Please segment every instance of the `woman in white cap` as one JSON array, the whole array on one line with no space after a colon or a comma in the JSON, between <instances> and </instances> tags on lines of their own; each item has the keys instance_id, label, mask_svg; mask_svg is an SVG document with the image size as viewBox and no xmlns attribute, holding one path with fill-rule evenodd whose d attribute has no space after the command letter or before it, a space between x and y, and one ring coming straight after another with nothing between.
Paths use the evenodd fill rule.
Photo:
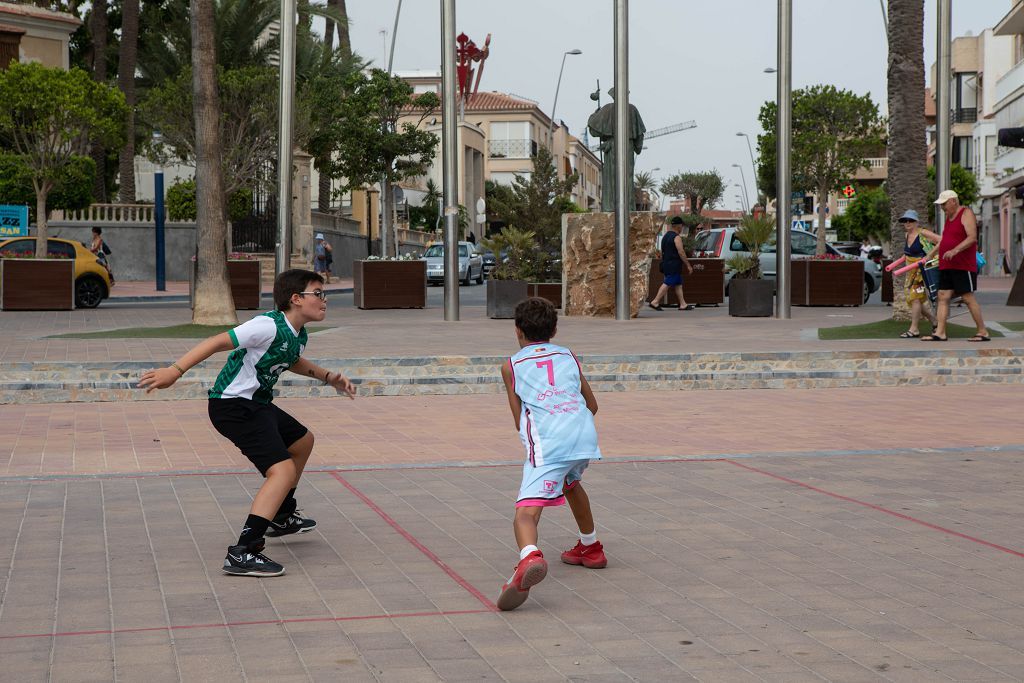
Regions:
<instances>
[{"instance_id":1,"label":"woman in white cap","mask_svg":"<svg viewBox=\"0 0 1024 683\"><path fill-rule=\"evenodd\" d=\"M316 273L324 278L325 283L329 283L329 265L330 259L329 255L333 250L331 246L325 239L323 233L316 233L315 238L313 265L313 269Z\"/></svg>"},{"instance_id":2,"label":"woman in white cap","mask_svg":"<svg viewBox=\"0 0 1024 683\"><path fill-rule=\"evenodd\" d=\"M911 209L906 211L898 220L906 230L904 253L908 265L922 260L926 262L932 258L936 252L940 236L920 226L917 212ZM915 268L907 274L905 286L906 300L911 309L911 321L909 329L901 334L901 338L920 338L919 322L923 314L935 328L937 321L931 309L925 283L920 268Z\"/></svg>"}]
</instances>

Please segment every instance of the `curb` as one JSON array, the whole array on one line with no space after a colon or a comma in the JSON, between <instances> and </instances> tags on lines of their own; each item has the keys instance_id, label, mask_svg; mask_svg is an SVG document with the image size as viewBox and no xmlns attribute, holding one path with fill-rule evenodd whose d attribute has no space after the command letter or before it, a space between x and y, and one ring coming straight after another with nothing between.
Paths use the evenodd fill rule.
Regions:
<instances>
[{"instance_id":1,"label":"curb","mask_svg":"<svg viewBox=\"0 0 1024 683\"><path fill-rule=\"evenodd\" d=\"M158 303L162 302L171 303L187 303L191 300L189 295L152 295L148 296L112 296L105 300L111 303ZM341 293L345 293L349 294L353 292L353 288L348 288L332 289L328 290L328 294ZM261 292L261 299L272 298L272 292Z\"/></svg>"}]
</instances>

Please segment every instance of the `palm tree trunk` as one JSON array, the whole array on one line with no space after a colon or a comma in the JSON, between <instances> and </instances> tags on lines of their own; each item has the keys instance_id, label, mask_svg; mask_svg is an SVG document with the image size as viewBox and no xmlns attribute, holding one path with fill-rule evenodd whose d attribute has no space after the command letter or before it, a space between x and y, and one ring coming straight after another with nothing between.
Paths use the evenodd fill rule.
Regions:
<instances>
[{"instance_id":1,"label":"palm tree trunk","mask_svg":"<svg viewBox=\"0 0 1024 683\"><path fill-rule=\"evenodd\" d=\"M122 31L119 54L118 84L126 99L128 112L127 123L127 138L119 153L119 198L122 203L134 203L136 199L134 156L135 158L135 106L136 102L135 83L135 75L137 60L138 44L139 0L124 0L123 9Z\"/></svg>"},{"instance_id":2,"label":"palm tree trunk","mask_svg":"<svg viewBox=\"0 0 1024 683\"><path fill-rule=\"evenodd\" d=\"M923 44L924 38L924 0L888 0L888 100L889 122L887 189L891 205L890 252L894 258L902 255L905 242L905 232L896 219L907 209L914 209L926 217L927 202L926 145L923 92L925 87ZM905 299L905 278L893 278L894 291L893 320L910 320L909 308Z\"/></svg>"},{"instance_id":3,"label":"palm tree trunk","mask_svg":"<svg viewBox=\"0 0 1024 683\"><path fill-rule=\"evenodd\" d=\"M108 7L108 0L94 0L91 12L89 28L92 40L92 74L95 81L102 83L107 81L107 69ZM106 149L100 143L92 146L90 154L96 164L96 173L94 178L93 199L98 202L106 202L108 198L106 183Z\"/></svg>"},{"instance_id":4,"label":"palm tree trunk","mask_svg":"<svg viewBox=\"0 0 1024 683\"><path fill-rule=\"evenodd\" d=\"M818 212L817 210L818 222L816 255L820 256L825 254L826 250L826 210L828 203L828 185L820 184L818 190Z\"/></svg>"},{"instance_id":5,"label":"palm tree trunk","mask_svg":"<svg viewBox=\"0 0 1024 683\"><path fill-rule=\"evenodd\" d=\"M336 26L338 33L338 49L346 56L351 56L352 52L347 15L346 0L333 0L333 5L341 20Z\"/></svg>"},{"instance_id":6,"label":"palm tree trunk","mask_svg":"<svg viewBox=\"0 0 1024 683\"><path fill-rule=\"evenodd\" d=\"M193 323L211 325L231 325L238 323L227 275L226 258L225 186L221 162L220 107L216 76L213 0L191 0L191 16L194 114L196 128L197 268L194 302Z\"/></svg>"}]
</instances>

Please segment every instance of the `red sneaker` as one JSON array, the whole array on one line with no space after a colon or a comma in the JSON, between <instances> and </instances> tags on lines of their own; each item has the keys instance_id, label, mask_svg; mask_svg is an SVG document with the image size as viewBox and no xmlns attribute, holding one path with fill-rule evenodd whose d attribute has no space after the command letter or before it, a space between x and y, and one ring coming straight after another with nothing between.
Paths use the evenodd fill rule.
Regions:
<instances>
[{"instance_id":1,"label":"red sneaker","mask_svg":"<svg viewBox=\"0 0 1024 683\"><path fill-rule=\"evenodd\" d=\"M561 560L565 563L573 565L581 565L587 568L604 568L607 564L607 559L602 545L599 541L585 547L579 540L575 547L561 554Z\"/></svg>"},{"instance_id":2,"label":"red sneaker","mask_svg":"<svg viewBox=\"0 0 1024 683\"><path fill-rule=\"evenodd\" d=\"M545 579L548 567L542 553L538 550L530 553L518 563L512 576L503 586L496 604L499 609L505 611L514 609L522 604L528 597L530 588Z\"/></svg>"}]
</instances>

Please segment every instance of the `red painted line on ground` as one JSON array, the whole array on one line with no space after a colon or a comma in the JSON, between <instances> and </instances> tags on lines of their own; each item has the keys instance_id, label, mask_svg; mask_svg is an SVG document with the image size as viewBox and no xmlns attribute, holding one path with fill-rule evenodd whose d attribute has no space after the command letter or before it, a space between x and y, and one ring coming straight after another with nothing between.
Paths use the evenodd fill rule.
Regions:
<instances>
[{"instance_id":1,"label":"red painted line on ground","mask_svg":"<svg viewBox=\"0 0 1024 683\"><path fill-rule=\"evenodd\" d=\"M308 617L281 619L216 623L176 625L167 626L98 630L8 635L0 635L0 640L35 638L67 637L93 635L106 635L217 628L264 625L280 625L300 623L333 622L340 622L364 620L389 619L444 616L487 613L493 611L489 609L403 613L338 617Z\"/></svg>"},{"instance_id":2,"label":"red painted line on ground","mask_svg":"<svg viewBox=\"0 0 1024 683\"><path fill-rule=\"evenodd\" d=\"M733 460L723 459L722 461L744 469L817 492L833 498L858 505L937 531L988 547L1019 557L1024 558L1024 553L1017 550L975 537L944 527L877 505L825 490L803 482L737 462Z\"/></svg>"},{"instance_id":3,"label":"red painted line on ground","mask_svg":"<svg viewBox=\"0 0 1024 683\"><path fill-rule=\"evenodd\" d=\"M454 581L474 597L490 611L497 611L497 606L464 578L456 572L427 547L413 536L371 499L336 472L331 472L330 474L376 513L398 533L439 567Z\"/></svg>"}]
</instances>

